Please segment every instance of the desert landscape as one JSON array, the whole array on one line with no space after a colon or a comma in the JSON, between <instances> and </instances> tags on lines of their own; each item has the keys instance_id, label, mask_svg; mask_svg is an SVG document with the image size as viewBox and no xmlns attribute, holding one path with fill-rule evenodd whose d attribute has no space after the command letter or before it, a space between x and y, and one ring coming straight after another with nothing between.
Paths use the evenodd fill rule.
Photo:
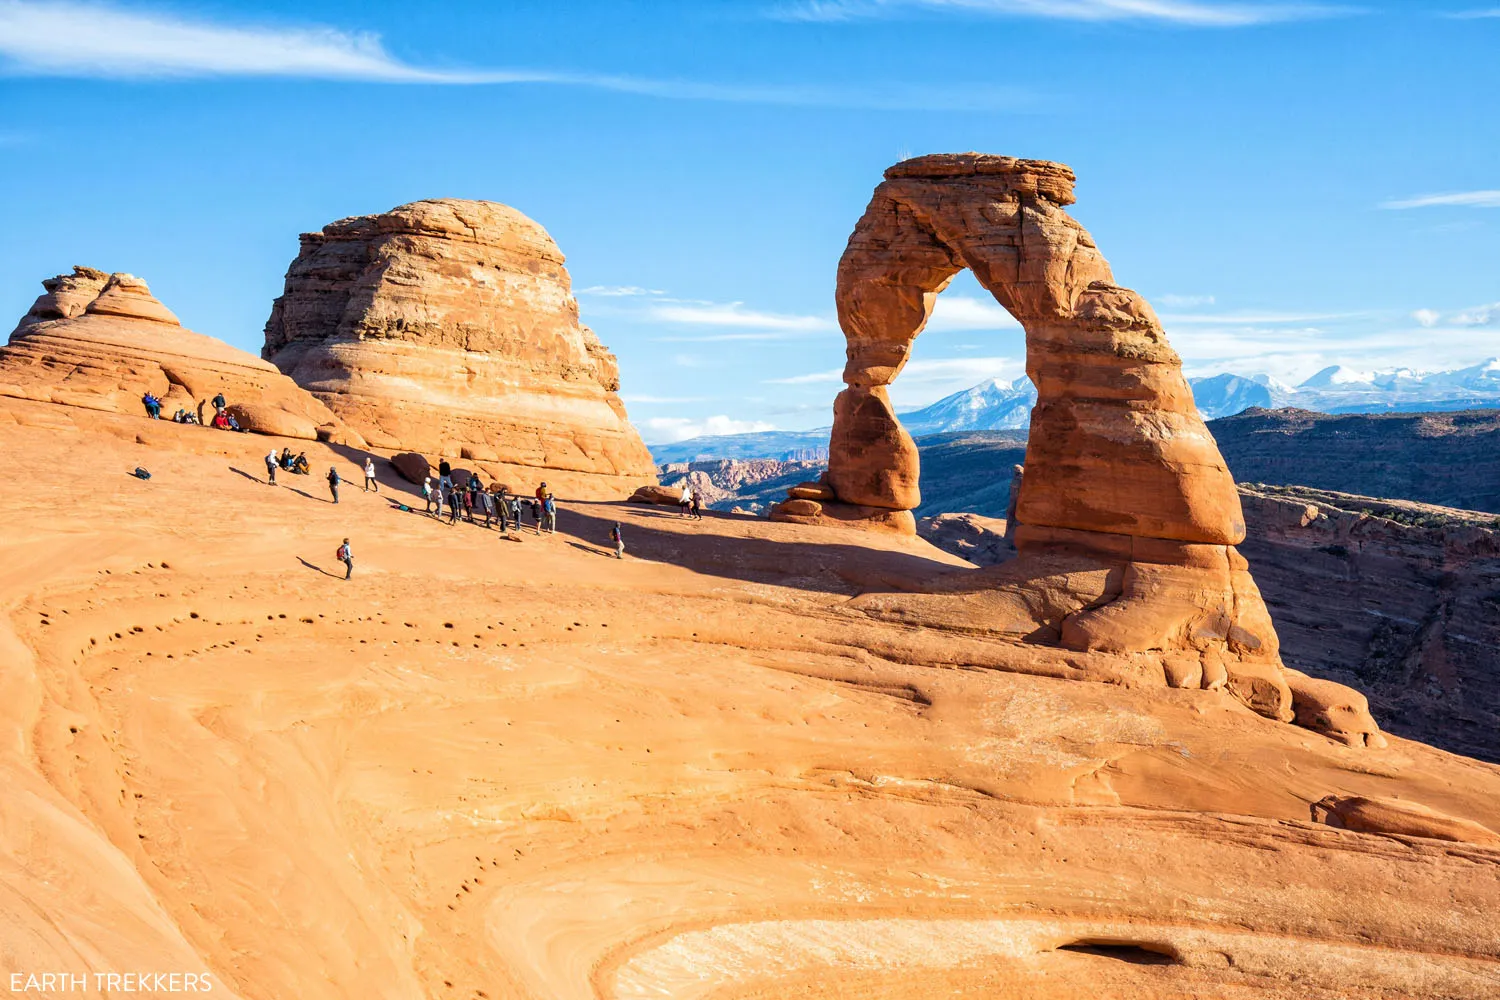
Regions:
<instances>
[{"instance_id":1,"label":"desert landscape","mask_svg":"<svg viewBox=\"0 0 1500 1000\"><path fill-rule=\"evenodd\" d=\"M85 267L51 279L0 353L0 446L28 476L5 478L0 577L5 806L0 812L0 970L14 995L59 991L40 975L82 976L81 996L203 991L243 998L850 998L1480 1000L1500 994L1500 800L1492 660L1446 652L1500 636L1481 610L1499 549L1489 516L1245 480L1231 474L1151 305L1116 280L1092 238L1070 214L1074 174L1062 164L974 153L906 158L887 172L849 242L834 291L849 352L825 464L739 466L722 494L774 481L766 510L683 516L625 412L616 359L580 321L561 251L540 224L500 204L440 198L338 221L304 237L265 327L264 360L183 327L140 277ZM918 517L922 457L886 396L944 286L966 268L1026 327L1028 372L1039 391L1029 436L964 458L991 513ZM421 489L441 478L521 497L556 494L556 532L429 515ZM1391 602L1428 622L1371 673L1364 579L1402 582ZM246 434L144 415L146 393L173 410L214 416L219 392ZM1467 703L1421 687L1417 665L1463 686ZM308 457L309 476L266 466L281 451ZM179 976L176 987L131 988L125 974ZM1331 635L1326 615L1356 622Z\"/></svg>"}]
</instances>

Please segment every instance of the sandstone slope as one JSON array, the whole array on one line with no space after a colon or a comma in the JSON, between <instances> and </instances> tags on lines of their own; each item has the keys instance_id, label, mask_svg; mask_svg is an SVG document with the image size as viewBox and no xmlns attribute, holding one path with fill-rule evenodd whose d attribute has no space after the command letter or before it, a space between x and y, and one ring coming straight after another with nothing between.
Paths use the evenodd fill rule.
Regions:
<instances>
[{"instance_id":1,"label":"sandstone slope","mask_svg":"<svg viewBox=\"0 0 1500 1000\"><path fill-rule=\"evenodd\" d=\"M343 417L376 447L421 453L435 464L441 458L481 463L494 479L547 479L573 496L620 497L656 477L649 453L625 416L615 357L580 323L562 253L543 228L516 210L493 202L435 199L400 206L387 213L343 219L304 236L266 326L263 355Z\"/></svg>"},{"instance_id":2,"label":"sandstone slope","mask_svg":"<svg viewBox=\"0 0 1500 1000\"><path fill-rule=\"evenodd\" d=\"M45 291L11 334L8 345L0 349L0 395L122 413L143 414L142 395L148 391L161 400L164 419L184 407L206 423L215 413L208 400L222 392L242 426L251 430L310 440L316 437L361 444L326 407L268 363L213 338L183 328L178 318L152 295L146 283L132 275L76 266L73 273L44 280Z\"/></svg>"},{"instance_id":3,"label":"sandstone slope","mask_svg":"<svg viewBox=\"0 0 1500 1000\"><path fill-rule=\"evenodd\" d=\"M242 437L154 426L155 445L136 444L136 418L0 399L0 447L35 475L2 482L0 756L7 793L0 829L0 970L208 969L219 994L252 998L587 998L952 997L1304 1000L1491 997L1500 971L1499 770L1403 740L1362 750L1256 715L1224 692L1087 680L1077 654L993 635L926 632L866 614L857 596L977 573L919 540L723 516L693 523L623 504L564 505L560 535L503 542L496 533L399 511L400 483L328 504L320 491L253 482L260 446ZM50 458L61 447L91 471L91 501L59 513L52 497L74 483ZM349 535L357 553L353 581L334 576L333 546ZM630 546L623 563L604 553L616 521ZM156 472L147 484L125 474L139 463ZM339 456L313 444L318 468Z\"/></svg>"}]
</instances>

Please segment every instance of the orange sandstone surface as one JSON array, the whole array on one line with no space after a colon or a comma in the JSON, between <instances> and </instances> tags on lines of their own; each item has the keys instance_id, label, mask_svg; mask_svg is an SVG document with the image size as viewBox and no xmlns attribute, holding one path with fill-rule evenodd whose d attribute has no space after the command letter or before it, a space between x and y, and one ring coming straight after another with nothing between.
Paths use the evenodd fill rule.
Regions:
<instances>
[{"instance_id":1,"label":"orange sandstone surface","mask_svg":"<svg viewBox=\"0 0 1500 1000\"><path fill-rule=\"evenodd\" d=\"M516 539L398 509L415 498L390 474L378 495L346 485L342 504L328 503L319 474L335 463L357 483L346 449L313 442L314 476L260 481L267 440L28 400L0 399L0 445L21 473L0 482L7 522L0 536L0 973L143 971L210 971L217 995L250 998L1083 998L1490 998L1500 991L1500 769L1394 737L1359 747L1258 714L1224 690L1174 688L1136 668L1004 633L922 627L870 609L878 595L947 588L978 570L914 537L723 516L688 522L661 508L563 501L558 535ZM333 551L344 536L354 547L355 575L346 583ZM621 523L628 555L614 560L607 532Z\"/></svg>"}]
</instances>

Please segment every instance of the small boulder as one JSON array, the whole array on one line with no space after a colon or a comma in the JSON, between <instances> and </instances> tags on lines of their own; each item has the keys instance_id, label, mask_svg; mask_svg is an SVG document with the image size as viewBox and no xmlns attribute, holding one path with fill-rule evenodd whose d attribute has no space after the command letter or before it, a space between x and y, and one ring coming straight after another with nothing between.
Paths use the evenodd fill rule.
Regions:
<instances>
[{"instance_id":1,"label":"small boulder","mask_svg":"<svg viewBox=\"0 0 1500 1000\"><path fill-rule=\"evenodd\" d=\"M627 502L662 505L678 505L682 498L682 489L657 485L646 485L639 487L629 498Z\"/></svg>"},{"instance_id":2,"label":"small boulder","mask_svg":"<svg viewBox=\"0 0 1500 1000\"><path fill-rule=\"evenodd\" d=\"M815 517L823 513L823 505L815 500L805 499L790 499L778 505L776 509L780 513L796 517Z\"/></svg>"},{"instance_id":3,"label":"small boulder","mask_svg":"<svg viewBox=\"0 0 1500 1000\"><path fill-rule=\"evenodd\" d=\"M424 456L410 452L404 452L393 455L389 461L402 478L414 484L421 484L432 472L432 466Z\"/></svg>"},{"instance_id":4,"label":"small boulder","mask_svg":"<svg viewBox=\"0 0 1500 1000\"><path fill-rule=\"evenodd\" d=\"M318 426L312 419L272 404L253 402L233 403L225 409L243 429L255 433L308 440L318 440Z\"/></svg>"},{"instance_id":5,"label":"small boulder","mask_svg":"<svg viewBox=\"0 0 1500 1000\"><path fill-rule=\"evenodd\" d=\"M817 482L804 482L788 489L787 494L790 499L798 500L825 501L834 501L836 497L832 489L825 484Z\"/></svg>"},{"instance_id":6,"label":"small boulder","mask_svg":"<svg viewBox=\"0 0 1500 1000\"><path fill-rule=\"evenodd\" d=\"M1323 679L1308 676L1298 671L1287 669L1285 673L1297 725L1322 733L1349 746L1383 748L1389 744L1371 714L1366 696L1352 688Z\"/></svg>"}]
</instances>

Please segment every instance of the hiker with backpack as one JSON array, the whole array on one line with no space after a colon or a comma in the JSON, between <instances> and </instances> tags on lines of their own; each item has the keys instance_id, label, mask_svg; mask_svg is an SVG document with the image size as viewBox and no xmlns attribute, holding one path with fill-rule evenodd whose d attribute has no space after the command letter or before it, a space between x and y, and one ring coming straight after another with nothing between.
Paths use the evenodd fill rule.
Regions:
<instances>
[{"instance_id":1,"label":"hiker with backpack","mask_svg":"<svg viewBox=\"0 0 1500 1000\"><path fill-rule=\"evenodd\" d=\"M335 466L330 468L327 479L333 503L339 504L339 486L341 482L341 478Z\"/></svg>"},{"instance_id":2,"label":"hiker with backpack","mask_svg":"<svg viewBox=\"0 0 1500 1000\"><path fill-rule=\"evenodd\" d=\"M442 507L440 492L434 487L433 478L429 475L424 477L424 481L421 488L421 492L426 506L424 513L433 514L435 506L439 515Z\"/></svg>"},{"instance_id":3,"label":"hiker with backpack","mask_svg":"<svg viewBox=\"0 0 1500 1000\"><path fill-rule=\"evenodd\" d=\"M148 391L143 394L141 401L146 410L148 417L152 419L160 419L161 401Z\"/></svg>"},{"instance_id":4,"label":"hiker with backpack","mask_svg":"<svg viewBox=\"0 0 1500 1000\"><path fill-rule=\"evenodd\" d=\"M273 446L270 451L265 457L265 461L268 477L268 484L273 486L276 485L276 473L278 466L278 454Z\"/></svg>"},{"instance_id":5,"label":"hiker with backpack","mask_svg":"<svg viewBox=\"0 0 1500 1000\"><path fill-rule=\"evenodd\" d=\"M615 522L610 533L610 537L614 544L617 559L623 559L623 554L625 549L621 526L619 522Z\"/></svg>"},{"instance_id":6,"label":"hiker with backpack","mask_svg":"<svg viewBox=\"0 0 1500 1000\"><path fill-rule=\"evenodd\" d=\"M345 581L351 579L353 566L352 551L349 538L345 538L339 547L336 552L336 558L345 564L346 568Z\"/></svg>"},{"instance_id":7,"label":"hiker with backpack","mask_svg":"<svg viewBox=\"0 0 1500 1000\"><path fill-rule=\"evenodd\" d=\"M544 528L548 534L556 534L556 520L557 510L555 498L549 491L543 501Z\"/></svg>"}]
</instances>

